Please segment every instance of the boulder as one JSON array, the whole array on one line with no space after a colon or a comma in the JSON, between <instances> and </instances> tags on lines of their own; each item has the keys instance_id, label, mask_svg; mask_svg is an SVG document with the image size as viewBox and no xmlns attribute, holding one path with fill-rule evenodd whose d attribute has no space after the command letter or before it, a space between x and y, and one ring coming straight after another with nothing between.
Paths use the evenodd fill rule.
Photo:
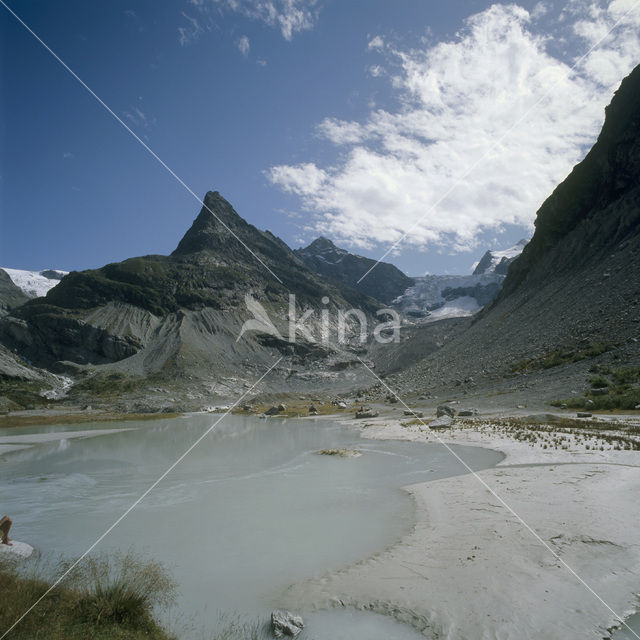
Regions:
<instances>
[{"instance_id":1,"label":"boulder","mask_svg":"<svg viewBox=\"0 0 640 640\"><path fill-rule=\"evenodd\" d=\"M279 407L277 406L272 406L263 413L268 416L274 415L278 415L281 411Z\"/></svg>"},{"instance_id":2,"label":"boulder","mask_svg":"<svg viewBox=\"0 0 640 640\"><path fill-rule=\"evenodd\" d=\"M278 405L277 408L279 412L283 412L286 411L286 405L281 403L281 404Z\"/></svg>"},{"instance_id":3,"label":"boulder","mask_svg":"<svg viewBox=\"0 0 640 640\"><path fill-rule=\"evenodd\" d=\"M475 416L479 413L477 409L464 409L466 410L461 410L458 412L458 416L462 417L466 417Z\"/></svg>"},{"instance_id":4,"label":"boulder","mask_svg":"<svg viewBox=\"0 0 640 640\"><path fill-rule=\"evenodd\" d=\"M412 416L418 418L423 418L425 413L415 410L416 411L408 409L410 410L404 410L403 413L406 416Z\"/></svg>"},{"instance_id":5,"label":"boulder","mask_svg":"<svg viewBox=\"0 0 640 640\"><path fill-rule=\"evenodd\" d=\"M590 389L590 394L593 396L599 396L606 395L609 393L609 389L605 387L603 388L594 388Z\"/></svg>"},{"instance_id":6,"label":"boulder","mask_svg":"<svg viewBox=\"0 0 640 640\"><path fill-rule=\"evenodd\" d=\"M308 410L308 413L311 415L317 415L318 413L318 411L315 405L311 405Z\"/></svg>"},{"instance_id":7,"label":"boulder","mask_svg":"<svg viewBox=\"0 0 640 640\"><path fill-rule=\"evenodd\" d=\"M438 418L445 416L453 417L457 414L454 409L447 405L441 405L437 407L436 416Z\"/></svg>"},{"instance_id":8,"label":"boulder","mask_svg":"<svg viewBox=\"0 0 640 640\"><path fill-rule=\"evenodd\" d=\"M449 415L443 415L438 417L429 424L429 427L433 429L438 429L442 428L442 429L451 427L453 423L453 418Z\"/></svg>"},{"instance_id":9,"label":"boulder","mask_svg":"<svg viewBox=\"0 0 640 640\"><path fill-rule=\"evenodd\" d=\"M33 547L29 544L11 539L11 545L0 544L0 554L5 554L5 557L9 557L28 558L33 552Z\"/></svg>"},{"instance_id":10,"label":"boulder","mask_svg":"<svg viewBox=\"0 0 640 640\"><path fill-rule=\"evenodd\" d=\"M276 610L271 613L271 629L272 633L275 638L281 638L285 636L291 637L295 637L301 632L304 627L303 619L299 616L297 616L288 611Z\"/></svg>"},{"instance_id":11,"label":"boulder","mask_svg":"<svg viewBox=\"0 0 640 640\"><path fill-rule=\"evenodd\" d=\"M592 417L592 413L586 412L577 412L577 414L576 414L578 418L588 418Z\"/></svg>"},{"instance_id":12,"label":"boulder","mask_svg":"<svg viewBox=\"0 0 640 640\"><path fill-rule=\"evenodd\" d=\"M357 411L355 415L356 420L357 419L372 418L378 417L379 414L369 409L362 409L364 410Z\"/></svg>"}]
</instances>

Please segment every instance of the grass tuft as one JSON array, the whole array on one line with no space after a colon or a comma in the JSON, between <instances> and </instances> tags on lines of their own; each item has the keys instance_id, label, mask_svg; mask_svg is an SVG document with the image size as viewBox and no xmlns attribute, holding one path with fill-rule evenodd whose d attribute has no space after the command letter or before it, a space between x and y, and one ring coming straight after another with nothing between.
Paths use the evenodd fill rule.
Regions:
<instances>
[{"instance_id":1,"label":"grass tuft","mask_svg":"<svg viewBox=\"0 0 640 640\"><path fill-rule=\"evenodd\" d=\"M153 617L157 611L171 606L175 601L176 584L159 562L145 560L130 552L125 554L102 555L84 560L53 590L6 636L6 640L176 640ZM43 564L36 558L20 565L5 558L0 565L0 583L2 590L0 601L0 632L9 629L47 590L53 582L52 576L64 573L71 563L61 563L53 569Z\"/></svg>"}]
</instances>

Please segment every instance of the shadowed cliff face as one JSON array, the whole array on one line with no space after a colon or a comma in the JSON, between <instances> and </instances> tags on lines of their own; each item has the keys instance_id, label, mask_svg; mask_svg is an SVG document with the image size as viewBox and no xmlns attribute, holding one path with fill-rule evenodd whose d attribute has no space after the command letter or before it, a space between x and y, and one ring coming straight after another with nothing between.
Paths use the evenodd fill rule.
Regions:
<instances>
[{"instance_id":1,"label":"shadowed cliff face","mask_svg":"<svg viewBox=\"0 0 640 640\"><path fill-rule=\"evenodd\" d=\"M544 202L537 214L535 234L517 261L510 267L499 300L504 299L522 286L533 286L548 276L580 268L611 246L635 236L639 229L640 210L637 205L638 191L640 184L640 65L621 84L606 111L604 125L596 143L584 159Z\"/></svg>"},{"instance_id":2,"label":"shadowed cliff face","mask_svg":"<svg viewBox=\"0 0 640 640\"><path fill-rule=\"evenodd\" d=\"M16 307L26 302L29 298L20 288L15 285L9 276L4 270L0 269L0 315L7 312L11 308Z\"/></svg>"},{"instance_id":3,"label":"shadowed cliff face","mask_svg":"<svg viewBox=\"0 0 640 640\"><path fill-rule=\"evenodd\" d=\"M392 264L381 262L376 265L376 261L372 259L350 253L343 249L339 248L327 238L321 237L311 243L308 247L296 250L295 253L311 270L336 282L345 284L368 296L374 297L387 305L405 292L407 288L413 285L414 280L406 275ZM374 265L376 266L365 278L358 282Z\"/></svg>"}]
</instances>

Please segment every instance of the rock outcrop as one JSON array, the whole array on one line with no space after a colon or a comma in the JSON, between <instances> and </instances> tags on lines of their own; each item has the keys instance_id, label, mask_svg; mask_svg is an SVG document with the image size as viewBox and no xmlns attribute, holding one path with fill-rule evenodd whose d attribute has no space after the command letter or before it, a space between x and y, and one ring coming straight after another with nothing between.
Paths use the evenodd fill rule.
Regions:
<instances>
[{"instance_id":1,"label":"rock outcrop","mask_svg":"<svg viewBox=\"0 0 640 640\"><path fill-rule=\"evenodd\" d=\"M29 300L29 297L16 285L13 282L7 273L2 269L0 269L0 315L6 313L11 309L19 306Z\"/></svg>"},{"instance_id":2,"label":"rock outcrop","mask_svg":"<svg viewBox=\"0 0 640 640\"><path fill-rule=\"evenodd\" d=\"M392 264L381 262L376 265L375 260L351 253L338 247L330 240L324 237L319 237L305 248L298 249L294 252L312 271L333 281L351 287L365 295L375 298L386 304L390 304L393 300L404 293L413 283L413 279L407 276ZM362 281L358 282L367 271L377 265Z\"/></svg>"}]
</instances>

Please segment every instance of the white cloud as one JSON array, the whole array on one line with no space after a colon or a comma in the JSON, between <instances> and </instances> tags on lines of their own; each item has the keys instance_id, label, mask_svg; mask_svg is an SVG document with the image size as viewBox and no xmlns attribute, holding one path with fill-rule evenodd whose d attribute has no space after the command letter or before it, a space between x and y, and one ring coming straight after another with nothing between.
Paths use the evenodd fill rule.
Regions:
<instances>
[{"instance_id":1,"label":"white cloud","mask_svg":"<svg viewBox=\"0 0 640 640\"><path fill-rule=\"evenodd\" d=\"M307 197L319 194L327 176L324 172L311 163L294 166L285 166L275 167L270 170L269 175L270 179L277 183L286 191Z\"/></svg>"},{"instance_id":2,"label":"white cloud","mask_svg":"<svg viewBox=\"0 0 640 640\"><path fill-rule=\"evenodd\" d=\"M73 153L71 152L64 152L63 154L63 158L66 159L72 159L75 157Z\"/></svg>"},{"instance_id":3,"label":"white cloud","mask_svg":"<svg viewBox=\"0 0 640 640\"><path fill-rule=\"evenodd\" d=\"M364 247L397 241L410 231L405 243L416 246L445 245L461 251L472 248L480 231L499 230L506 224L531 226L539 206L591 146L601 126L605 107L619 83L640 59L640 11L627 15L617 29L573 71L569 69L575 60L561 60L550 54L551 39L536 32L536 24L530 13L516 5L495 5L469 18L456 39L409 50L389 49L390 62L400 66L391 83L402 107L395 110L372 110L362 122L325 119L318 127L318 133L340 147L340 159L332 166L321 167L313 163L273 167L266 173L272 183L299 197L315 230L332 235L352 246ZM595 44L636 0L592 1L574 0L557 23L555 38L572 38L581 54ZM369 48L378 48L374 37Z\"/></svg>"},{"instance_id":4,"label":"white cloud","mask_svg":"<svg viewBox=\"0 0 640 640\"><path fill-rule=\"evenodd\" d=\"M141 127L145 129L149 128L151 123L146 113L137 107L133 107L130 111L126 111L124 114L127 120L133 125L137 127ZM152 119L154 124L155 124L155 119Z\"/></svg>"},{"instance_id":5,"label":"white cloud","mask_svg":"<svg viewBox=\"0 0 640 640\"><path fill-rule=\"evenodd\" d=\"M187 26L180 27L178 28L179 42L181 46L185 46L197 40L203 32L203 29L197 19L182 11L182 16L187 22Z\"/></svg>"},{"instance_id":6,"label":"white cloud","mask_svg":"<svg viewBox=\"0 0 640 640\"><path fill-rule=\"evenodd\" d=\"M319 12L318 8L319 0L209 0L210 3L215 4L224 8L241 14L249 18L261 21L272 27L280 29L282 36L289 41L296 32L312 29L315 25ZM201 10L205 11L207 7L204 0L197 0L193 3Z\"/></svg>"},{"instance_id":7,"label":"white cloud","mask_svg":"<svg viewBox=\"0 0 640 640\"><path fill-rule=\"evenodd\" d=\"M384 48L384 41L382 37L378 35L377 35L369 41L368 45L368 49L372 50L380 50Z\"/></svg>"},{"instance_id":8,"label":"white cloud","mask_svg":"<svg viewBox=\"0 0 640 640\"><path fill-rule=\"evenodd\" d=\"M547 14L550 8L550 4L540 1L534 7L531 13L531 17L535 20Z\"/></svg>"},{"instance_id":9,"label":"white cloud","mask_svg":"<svg viewBox=\"0 0 640 640\"><path fill-rule=\"evenodd\" d=\"M237 45L239 50L244 57L248 57L250 50L250 42L249 38L245 35L244 35L238 40Z\"/></svg>"},{"instance_id":10,"label":"white cloud","mask_svg":"<svg viewBox=\"0 0 640 640\"><path fill-rule=\"evenodd\" d=\"M325 138L337 145L344 145L357 143L363 140L367 136L366 129L356 122L350 122L337 119L333 119L327 118L318 125L317 131L320 136Z\"/></svg>"}]
</instances>

